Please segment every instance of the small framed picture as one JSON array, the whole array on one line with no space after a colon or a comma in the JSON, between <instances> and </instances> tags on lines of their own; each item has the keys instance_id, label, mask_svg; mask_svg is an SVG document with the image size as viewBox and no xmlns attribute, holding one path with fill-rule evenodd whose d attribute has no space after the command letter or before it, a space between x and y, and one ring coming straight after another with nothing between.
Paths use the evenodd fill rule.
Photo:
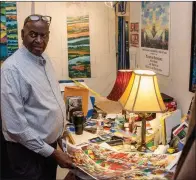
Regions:
<instances>
[{"instance_id":1,"label":"small framed picture","mask_svg":"<svg viewBox=\"0 0 196 180\"><path fill-rule=\"evenodd\" d=\"M139 22L135 23L130 23L130 32L139 32Z\"/></svg>"},{"instance_id":2,"label":"small framed picture","mask_svg":"<svg viewBox=\"0 0 196 180\"><path fill-rule=\"evenodd\" d=\"M75 111L81 111L82 109L82 97L80 96L67 96L66 101L66 117L68 121L72 122L72 118L74 110Z\"/></svg>"},{"instance_id":3,"label":"small framed picture","mask_svg":"<svg viewBox=\"0 0 196 180\"><path fill-rule=\"evenodd\" d=\"M136 26L134 24L136 23L130 23L130 31L133 32L135 28L134 26Z\"/></svg>"},{"instance_id":4,"label":"small framed picture","mask_svg":"<svg viewBox=\"0 0 196 180\"><path fill-rule=\"evenodd\" d=\"M139 32L139 23L134 23L134 30L135 32Z\"/></svg>"},{"instance_id":5,"label":"small framed picture","mask_svg":"<svg viewBox=\"0 0 196 180\"><path fill-rule=\"evenodd\" d=\"M139 45L139 34L131 34L131 46L138 47Z\"/></svg>"}]
</instances>

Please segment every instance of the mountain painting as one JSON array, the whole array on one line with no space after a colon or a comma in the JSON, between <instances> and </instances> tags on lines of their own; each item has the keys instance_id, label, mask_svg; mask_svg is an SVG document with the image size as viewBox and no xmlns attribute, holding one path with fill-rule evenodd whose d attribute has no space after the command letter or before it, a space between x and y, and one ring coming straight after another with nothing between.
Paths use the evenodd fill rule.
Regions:
<instances>
[{"instance_id":1,"label":"mountain painting","mask_svg":"<svg viewBox=\"0 0 196 180\"><path fill-rule=\"evenodd\" d=\"M90 56L90 46L89 27L89 16L87 15L85 16L71 17L67 17L67 24L68 44L68 65L69 77L72 78L90 78L91 76Z\"/></svg>"},{"instance_id":2,"label":"mountain painting","mask_svg":"<svg viewBox=\"0 0 196 180\"><path fill-rule=\"evenodd\" d=\"M16 2L1 2L0 5L0 12L1 10L0 21L1 24L0 29L0 59L1 63L8 57L15 52L18 48L18 39L17 20L17 15L16 6Z\"/></svg>"}]
</instances>

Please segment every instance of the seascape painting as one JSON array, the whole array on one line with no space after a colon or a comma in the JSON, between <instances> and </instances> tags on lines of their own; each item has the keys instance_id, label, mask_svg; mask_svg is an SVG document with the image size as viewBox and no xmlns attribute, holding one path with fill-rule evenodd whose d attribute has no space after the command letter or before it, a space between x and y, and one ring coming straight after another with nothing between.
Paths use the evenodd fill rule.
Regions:
<instances>
[{"instance_id":1,"label":"seascape painting","mask_svg":"<svg viewBox=\"0 0 196 180\"><path fill-rule=\"evenodd\" d=\"M90 78L91 76L90 56L90 46L89 27L89 16L87 15L85 16L71 17L67 17L67 24L68 44L68 65L69 77L72 78Z\"/></svg>"},{"instance_id":2,"label":"seascape painting","mask_svg":"<svg viewBox=\"0 0 196 180\"><path fill-rule=\"evenodd\" d=\"M0 18L1 22L1 26L0 31L1 35L0 36L0 50L1 48L0 59L1 63L8 57L14 53L18 48L18 40L17 21L17 17L16 2L1 2L0 4L1 14Z\"/></svg>"}]
</instances>

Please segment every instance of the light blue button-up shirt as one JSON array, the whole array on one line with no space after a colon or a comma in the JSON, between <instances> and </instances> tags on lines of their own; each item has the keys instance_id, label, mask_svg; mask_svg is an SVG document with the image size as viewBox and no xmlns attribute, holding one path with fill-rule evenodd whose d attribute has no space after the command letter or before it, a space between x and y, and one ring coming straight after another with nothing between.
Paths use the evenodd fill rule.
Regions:
<instances>
[{"instance_id":1,"label":"light blue button-up shirt","mask_svg":"<svg viewBox=\"0 0 196 180\"><path fill-rule=\"evenodd\" d=\"M52 154L54 148L48 145L56 141L58 137L62 134L64 125L65 115L65 105L61 95L57 79L54 76L54 70L48 57L43 53L41 58L30 53L24 46L19 49L2 64L1 71L1 109L3 133L7 141L17 142L22 144L29 149L46 157Z\"/></svg>"}]
</instances>

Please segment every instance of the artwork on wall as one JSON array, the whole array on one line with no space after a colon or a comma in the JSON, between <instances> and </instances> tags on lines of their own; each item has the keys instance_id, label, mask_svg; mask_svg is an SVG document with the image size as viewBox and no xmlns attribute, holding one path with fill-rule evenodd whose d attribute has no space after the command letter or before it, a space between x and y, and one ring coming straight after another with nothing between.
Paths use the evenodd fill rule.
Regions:
<instances>
[{"instance_id":1,"label":"artwork on wall","mask_svg":"<svg viewBox=\"0 0 196 180\"><path fill-rule=\"evenodd\" d=\"M69 77L72 78L90 78L91 76L90 56L90 46L89 27L89 17L87 14L86 16L68 17L67 18L67 23L68 43L68 65Z\"/></svg>"},{"instance_id":2,"label":"artwork on wall","mask_svg":"<svg viewBox=\"0 0 196 180\"><path fill-rule=\"evenodd\" d=\"M141 3L142 5L141 10L142 8L141 21L141 49L140 54L143 61L144 68L149 69L159 74L166 75L164 76L169 76L169 44L170 22L170 3L168 2L153 2L145 1Z\"/></svg>"},{"instance_id":3,"label":"artwork on wall","mask_svg":"<svg viewBox=\"0 0 196 180\"><path fill-rule=\"evenodd\" d=\"M18 48L18 40L17 21L17 17L16 2L1 2L0 5L1 14L0 19L1 19L0 34L0 51L1 51L0 55L0 59L1 63L9 56L15 52Z\"/></svg>"},{"instance_id":4,"label":"artwork on wall","mask_svg":"<svg viewBox=\"0 0 196 180\"><path fill-rule=\"evenodd\" d=\"M196 28L196 2L193 2L193 7L192 22L192 36L191 51L191 61L190 74L190 78L189 89L191 92L195 92L196 88L196 32L195 34Z\"/></svg>"},{"instance_id":5,"label":"artwork on wall","mask_svg":"<svg viewBox=\"0 0 196 180\"><path fill-rule=\"evenodd\" d=\"M136 23L130 23L130 42L131 46L136 47L140 46L139 45L139 23L138 22Z\"/></svg>"}]
</instances>

